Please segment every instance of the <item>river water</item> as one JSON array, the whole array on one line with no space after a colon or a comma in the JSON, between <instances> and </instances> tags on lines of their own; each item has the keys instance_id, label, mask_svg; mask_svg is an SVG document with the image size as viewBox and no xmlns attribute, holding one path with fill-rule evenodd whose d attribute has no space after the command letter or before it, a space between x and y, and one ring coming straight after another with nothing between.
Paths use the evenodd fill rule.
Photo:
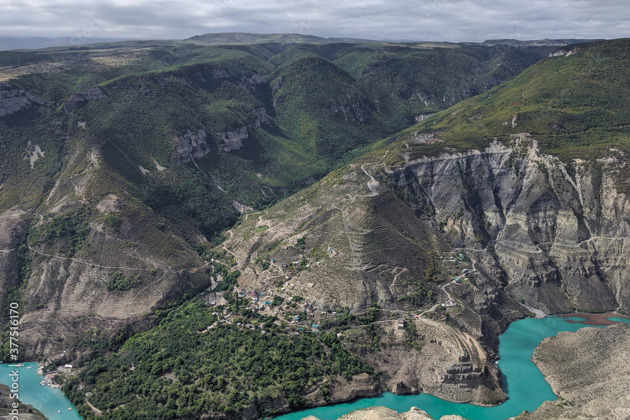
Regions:
<instances>
[{"instance_id":1,"label":"river water","mask_svg":"<svg viewBox=\"0 0 630 420\"><path fill-rule=\"evenodd\" d=\"M525 410L532 411L548 400L555 400L556 397L540 371L531 360L533 350L543 339L563 331L575 331L588 325L580 323L586 319L578 317L558 318L553 316L541 319L525 319L514 322L499 338L499 366L504 375L504 388L509 398L504 404L492 407L483 407L467 404L449 402L427 394L401 396L390 393L385 393L375 398L366 398L344 403L297 412L277 417L276 420L298 420L311 414L323 420L334 420L343 415L358 409L379 406L384 406L400 412L407 411L414 406L421 408L436 419L449 414L456 414L471 420L503 420L521 413ZM37 363L25 363L23 367L16 368L6 364L0 364L0 383L11 386L10 372L19 369L19 392L21 401L38 409L51 420L80 420L77 410L59 389L54 389L40 385L43 377L36 374ZM630 323L630 319L619 317L609 317L610 321Z\"/></svg>"},{"instance_id":2,"label":"river water","mask_svg":"<svg viewBox=\"0 0 630 420\"><path fill-rule=\"evenodd\" d=\"M23 367L13 367L12 365L0 364L0 382L11 387L12 378L10 375L13 371L18 370L19 376L19 398L23 403L31 405L51 420L82 420L76 409L60 390L40 385L40 383L44 378L37 374L37 363L24 363ZM68 408L73 408L69 412Z\"/></svg>"},{"instance_id":3,"label":"river water","mask_svg":"<svg viewBox=\"0 0 630 420\"><path fill-rule=\"evenodd\" d=\"M470 420L504 420L519 414L525 410L532 411L539 407L544 401L557 399L540 371L531 360L534 349L543 339L563 331L575 331L588 325L580 323L586 318L576 317L562 318L549 317L541 319L525 319L513 322L500 337L499 352L500 359L498 364L504 375L504 389L510 398L501 405L490 407L482 407L470 404L454 403L426 394L403 396L387 393L375 398L367 398L356 400L350 403L345 403L311 409L280 416L273 420L298 420L311 414L322 420L333 420L343 415L358 409L379 406L384 406L400 412L406 411L415 406L425 411L435 419L451 414L459 415ZM612 321L630 323L627 318L607 318Z\"/></svg>"}]
</instances>

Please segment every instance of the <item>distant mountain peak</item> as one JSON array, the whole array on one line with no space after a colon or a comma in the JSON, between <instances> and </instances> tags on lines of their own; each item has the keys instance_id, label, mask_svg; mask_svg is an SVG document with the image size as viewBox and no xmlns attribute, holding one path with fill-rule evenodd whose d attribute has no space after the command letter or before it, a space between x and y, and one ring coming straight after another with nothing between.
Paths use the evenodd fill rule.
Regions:
<instances>
[{"instance_id":1,"label":"distant mountain peak","mask_svg":"<svg viewBox=\"0 0 630 420\"><path fill-rule=\"evenodd\" d=\"M293 44L294 43L321 43L344 42L376 42L368 40L353 38L326 38L308 34L294 33L285 33L265 34L237 32L219 32L215 33L208 33L194 36L186 40L190 41L214 44L241 44L264 43L273 42Z\"/></svg>"},{"instance_id":2,"label":"distant mountain peak","mask_svg":"<svg viewBox=\"0 0 630 420\"><path fill-rule=\"evenodd\" d=\"M486 40L481 44L486 45L503 45L523 47L527 46L538 47L550 47L557 46L559 47L579 43L597 41L601 39L550 39L546 38L541 40L529 40L507 39L494 39Z\"/></svg>"}]
</instances>

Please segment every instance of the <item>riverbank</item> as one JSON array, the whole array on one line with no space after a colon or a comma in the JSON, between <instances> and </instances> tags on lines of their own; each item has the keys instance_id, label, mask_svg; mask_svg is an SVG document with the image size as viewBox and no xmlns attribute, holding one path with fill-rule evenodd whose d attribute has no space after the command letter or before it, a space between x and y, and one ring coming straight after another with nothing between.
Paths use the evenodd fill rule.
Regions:
<instances>
[{"instance_id":1,"label":"riverbank","mask_svg":"<svg viewBox=\"0 0 630 420\"><path fill-rule=\"evenodd\" d=\"M359 400L352 403L309 410L280 417L276 420L297 420L305 418L326 420L362 418L358 417L341 417L347 413L369 414L374 420L400 418L408 420L404 411L416 406L433 419L465 418L471 420L503 420L517 416L519 420L540 420L554 418L575 418L579 417L621 419L630 419L630 367L627 363L630 344L630 328L624 324L630 324L630 317L614 313L591 314L575 313L540 319L527 319L515 322L500 338L499 352L502 357L500 364L505 375L507 391L510 398L505 404L493 407L480 407L467 404L456 404L425 394L404 397L387 393L376 398ZM511 359L520 348L520 361ZM386 417L392 408L399 415ZM601 327L615 325L606 329Z\"/></svg>"},{"instance_id":2,"label":"riverbank","mask_svg":"<svg viewBox=\"0 0 630 420\"><path fill-rule=\"evenodd\" d=\"M0 364L0 384L9 385L12 383L12 377L8 375L17 370L18 374L19 393L20 399L23 403L28 404L40 411L48 420L82 420L75 407L64 395L60 389L41 385L45 378L37 373L38 365L32 362L27 362L20 367L16 367L6 364ZM20 419L22 419L22 413L20 412Z\"/></svg>"},{"instance_id":3,"label":"riverbank","mask_svg":"<svg viewBox=\"0 0 630 420\"><path fill-rule=\"evenodd\" d=\"M525 410L532 412L546 401L556 401L556 396L541 372L531 360L534 350L542 340L563 331L577 331L587 325L557 317L548 317L543 319L528 318L513 322L499 339L499 366L505 376L504 386L510 399L498 406L489 407L449 402L428 394L404 396L385 393L375 398L357 400L350 403L316 408L278 417L277 420L299 420L311 414L321 420L335 420L344 415L359 409L383 406L398 412L405 412L415 406L426 412L435 420L448 415L458 415L470 420L502 420L519 415Z\"/></svg>"},{"instance_id":4,"label":"riverbank","mask_svg":"<svg viewBox=\"0 0 630 420\"><path fill-rule=\"evenodd\" d=\"M21 401L10 398L10 391L9 387L3 384L0 384L0 418L5 419L9 419L17 413L17 417L21 420L47 420L45 416L41 412L30 405L22 403ZM13 405L17 403L18 404L17 408Z\"/></svg>"},{"instance_id":5,"label":"riverbank","mask_svg":"<svg viewBox=\"0 0 630 420\"><path fill-rule=\"evenodd\" d=\"M519 416L519 420L546 420L552 418L575 418L630 419L630 366L627 361L630 354L630 327L618 324L604 328L585 328L573 333L562 333L542 341L533 354L533 360L544 374L547 381L558 396L558 400L545 403L532 413Z\"/></svg>"},{"instance_id":6,"label":"riverbank","mask_svg":"<svg viewBox=\"0 0 630 420\"><path fill-rule=\"evenodd\" d=\"M418 407L413 407L408 411L402 413L398 413L394 410L383 407L375 407L373 408L363 409L344 415L337 420L435 420L424 411L417 408ZM455 415L443 416L440 420L465 420L463 417ZM302 420L321 420L316 417L309 416Z\"/></svg>"}]
</instances>

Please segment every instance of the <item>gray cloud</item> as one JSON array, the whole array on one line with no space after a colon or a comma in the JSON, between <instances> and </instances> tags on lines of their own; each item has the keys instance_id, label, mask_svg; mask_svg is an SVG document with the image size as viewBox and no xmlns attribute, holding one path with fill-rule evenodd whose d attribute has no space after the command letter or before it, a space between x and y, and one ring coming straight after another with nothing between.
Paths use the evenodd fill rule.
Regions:
<instances>
[{"instance_id":1,"label":"gray cloud","mask_svg":"<svg viewBox=\"0 0 630 420\"><path fill-rule=\"evenodd\" d=\"M630 36L630 11L625 0L557 0L553 3L546 0L430 0L426 1L410 0L389 1L383 0L335 0L270 0L253 2L249 0L191 0L181 3L170 0L16 0L0 0L0 36L47 36L76 38L109 37L143 39L178 39L209 32L304 33L328 37L353 37L375 39L416 40L477 41L495 38L539 39L544 38L613 38Z\"/></svg>"}]
</instances>

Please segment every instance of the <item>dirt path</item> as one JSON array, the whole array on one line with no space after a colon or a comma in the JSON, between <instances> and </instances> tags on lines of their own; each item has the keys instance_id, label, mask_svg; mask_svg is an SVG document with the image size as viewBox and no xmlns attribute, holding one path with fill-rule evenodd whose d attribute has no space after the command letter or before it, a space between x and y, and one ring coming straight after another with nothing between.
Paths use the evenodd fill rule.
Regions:
<instances>
[{"instance_id":1,"label":"dirt path","mask_svg":"<svg viewBox=\"0 0 630 420\"><path fill-rule=\"evenodd\" d=\"M100 416L102 415L102 411L94 406L86 399L85 401L86 403L94 413L96 416Z\"/></svg>"},{"instance_id":2,"label":"dirt path","mask_svg":"<svg viewBox=\"0 0 630 420\"><path fill-rule=\"evenodd\" d=\"M391 295L394 297L396 296L393 290L392 291L392 287L396 286L399 275L409 270L406 268L398 267L394 267L393 271L392 269L392 273L393 275L395 273L394 277L388 287ZM394 304L398 310L398 308L397 303L395 299L394 300ZM395 272L398 271L397 273Z\"/></svg>"},{"instance_id":3,"label":"dirt path","mask_svg":"<svg viewBox=\"0 0 630 420\"><path fill-rule=\"evenodd\" d=\"M139 290L134 294L134 298L137 298L141 293L141 292L150 287L158 283L163 280L163 279L166 275L166 273L163 274L163 275L156 280L150 283L144 287Z\"/></svg>"},{"instance_id":4,"label":"dirt path","mask_svg":"<svg viewBox=\"0 0 630 420\"><path fill-rule=\"evenodd\" d=\"M379 195L377 191L380 184L372 175L367 172L365 168L365 164L364 164L360 166L362 170L370 179L367 183L368 188L371 192L370 196L374 196Z\"/></svg>"},{"instance_id":5,"label":"dirt path","mask_svg":"<svg viewBox=\"0 0 630 420\"><path fill-rule=\"evenodd\" d=\"M419 317L421 318L427 313L435 311L443 302L439 302L435 304L430 308L420 313ZM446 290L446 286L452 284L452 281L441 286L440 289L448 296L448 300L450 301L454 301L450 293Z\"/></svg>"},{"instance_id":6,"label":"dirt path","mask_svg":"<svg viewBox=\"0 0 630 420\"><path fill-rule=\"evenodd\" d=\"M365 163L361 165L361 170L371 179L367 182L367 186L371 193L370 195L366 195L365 197L369 197L378 195L378 189L380 184L365 168ZM372 166L382 162L385 159L389 152L388 149L383 156L378 162L369 165Z\"/></svg>"},{"instance_id":7,"label":"dirt path","mask_svg":"<svg viewBox=\"0 0 630 420\"><path fill-rule=\"evenodd\" d=\"M29 244L29 250L38 255L59 260L69 260L79 264L106 269L114 269L136 271L144 271L148 272L153 271L162 272L163 276L169 273L174 274L179 271L168 268L144 268L125 266L107 266L90 262L72 257L68 257L45 253L32 248ZM202 265L193 267L187 270L191 273L194 273L208 266L210 263L206 262Z\"/></svg>"},{"instance_id":8,"label":"dirt path","mask_svg":"<svg viewBox=\"0 0 630 420\"><path fill-rule=\"evenodd\" d=\"M100 268L109 269L119 269L141 271L159 271L175 273L177 272L175 270L171 270L159 268L143 268L123 266L106 266L94 263L89 262L72 257L65 257L57 255L51 254L47 254L39 251L33 248L29 244L29 250L38 255L56 259L65 260L69 260L75 262L79 264L87 265Z\"/></svg>"}]
</instances>

